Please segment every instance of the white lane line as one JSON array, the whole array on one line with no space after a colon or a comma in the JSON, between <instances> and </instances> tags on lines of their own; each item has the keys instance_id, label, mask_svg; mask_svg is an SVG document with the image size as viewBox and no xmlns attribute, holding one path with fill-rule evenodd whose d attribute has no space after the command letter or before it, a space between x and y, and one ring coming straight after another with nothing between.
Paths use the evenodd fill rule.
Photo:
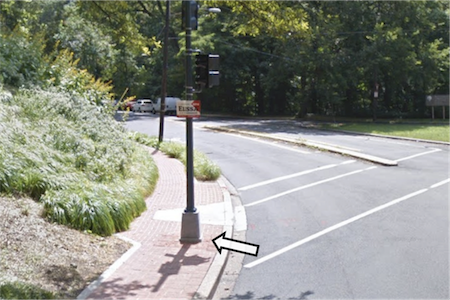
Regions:
<instances>
[{"instance_id":1,"label":"white lane line","mask_svg":"<svg viewBox=\"0 0 450 300\"><path fill-rule=\"evenodd\" d=\"M433 149L433 150L413 155L403 158L396 160L394 161L398 162L411 159L417 157L424 155L425 155L437 152L442 151L441 149Z\"/></svg>"},{"instance_id":2,"label":"white lane line","mask_svg":"<svg viewBox=\"0 0 450 300\"><path fill-rule=\"evenodd\" d=\"M311 154L311 152L306 151L297 149L290 147L285 146L277 144L274 142L270 142L264 141L260 139L249 137L237 134L229 133L227 133L227 134L244 139L250 140L256 142L262 143L265 144L279 148L286 150L303 154Z\"/></svg>"},{"instance_id":3,"label":"white lane line","mask_svg":"<svg viewBox=\"0 0 450 300\"><path fill-rule=\"evenodd\" d=\"M414 192L400 198L398 198L387 203L365 212L332 226L325 229L299 241L283 248L263 257L243 266L246 268L251 268L278 256L302 245L324 235L347 225L370 215L394 205L413 197L423 193L429 189L423 189L418 191Z\"/></svg>"},{"instance_id":4,"label":"white lane line","mask_svg":"<svg viewBox=\"0 0 450 300\"><path fill-rule=\"evenodd\" d=\"M350 172L330 178L319 181L306 185L286 191L266 198L244 205L244 207L248 207L263 203L283 196L311 187L318 185L335 180L345 177L353 175L359 173L377 168L377 167L373 166L365 169L362 169Z\"/></svg>"},{"instance_id":5,"label":"white lane line","mask_svg":"<svg viewBox=\"0 0 450 300\"><path fill-rule=\"evenodd\" d=\"M448 179L447 179L432 185L432 186L429 187L431 188L435 188L448 183L450 182L450 178Z\"/></svg>"},{"instance_id":6,"label":"white lane line","mask_svg":"<svg viewBox=\"0 0 450 300\"><path fill-rule=\"evenodd\" d=\"M337 166L352 163L357 161L354 160L348 160L350 161L345 161L339 164L333 164L327 165L312 169L280 177L264 181L254 184L242 187L237 190L244 191L265 185L266 185L284 180L293 178L312 173L318 171L327 169L332 168Z\"/></svg>"}]
</instances>

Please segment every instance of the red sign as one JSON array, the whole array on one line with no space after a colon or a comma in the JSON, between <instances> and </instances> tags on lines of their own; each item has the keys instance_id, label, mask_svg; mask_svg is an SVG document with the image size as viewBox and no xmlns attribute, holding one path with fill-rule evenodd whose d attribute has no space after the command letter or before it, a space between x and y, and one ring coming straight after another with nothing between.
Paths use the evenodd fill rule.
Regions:
<instances>
[{"instance_id":1,"label":"red sign","mask_svg":"<svg viewBox=\"0 0 450 300\"><path fill-rule=\"evenodd\" d=\"M190 101L182 100L177 102L176 106L177 110L177 117L190 118L195 118L200 117L201 106L200 101L201 100L192 100Z\"/></svg>"}]
</instances>

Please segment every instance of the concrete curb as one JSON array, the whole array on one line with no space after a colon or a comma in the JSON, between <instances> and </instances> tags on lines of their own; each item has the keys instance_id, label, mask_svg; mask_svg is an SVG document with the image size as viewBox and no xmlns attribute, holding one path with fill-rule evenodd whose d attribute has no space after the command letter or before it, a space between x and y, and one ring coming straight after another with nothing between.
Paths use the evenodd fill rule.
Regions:
<instances>
[{"instance_id":1,"label":"concrete curb","mask_svg":"<svg viewBox=\"0 0 450 300\"><path fill-rule=\"evenodd\" d=\"M215 292L228 260L229 254L229 250L223 250L221 254L217 253L214 258L214 259L197 292L193 299L211 299ZM225 209L225 223L223 227L223 231L226 232L226 237L232 237L233 233L233 225L234 217L233 210L230 193L229 192L222 176L216 181L222 189Z\"/></svg>"},{"instance_id":2,"label":"concrete curb","mask_svg":"<svg viewBox=\"0 0 450 300\"><path fill-rule=\"evenodd\" d=\"M229 299L241 270L243 266L244 255L238 253L230 252L225 266L214 292L209 299ZM244 241L246 240L247 224L246 212L238 191L224 176L223 178L231 197L231 201L233 205L234 216L233 233L231 238Z\"/></svg>"},{"instance_id":3,"label":"concrete curb","mask_svg":"<svg viewBox=\"0 0 450 300\"><path fill-rule=\"evenodd\" d=\"M386 166L396 166L399 164L395 161L386 159L345 149L321 143L317 143L305 140L298 140L282 137L271 136L271 135L252 131L231 129L229 128L209 126L202 127L209 130L240 134L250 136L257 137L290 143L292 144L299 145L316 148L323 151L327 151L357 158Z\"/></svg>"}]
</instances>

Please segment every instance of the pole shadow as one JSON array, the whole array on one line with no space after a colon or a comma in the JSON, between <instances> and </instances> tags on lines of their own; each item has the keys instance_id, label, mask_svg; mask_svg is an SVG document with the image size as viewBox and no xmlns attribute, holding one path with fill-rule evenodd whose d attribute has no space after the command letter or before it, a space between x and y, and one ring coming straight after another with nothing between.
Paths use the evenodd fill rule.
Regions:
<instances>
[{"instance_id":1,"label":"pole shadow","mask_svg":"<svg viewBox=\"0 0 450 300\"><path fill-rule=\"evenodd\" d=\"M185 256L191 245L185 243L179 250L176 254L165 254L165 256L172 257L173 259L172 261L162 264L158 271L162 275L157 283L153 287L152 292L156 292L160 290L165 281L170 277L168 276L177 275L180 271L182 266L195 266L209 262L210 258L205 258L197 255Z\"/></svg>"}]
</instances>

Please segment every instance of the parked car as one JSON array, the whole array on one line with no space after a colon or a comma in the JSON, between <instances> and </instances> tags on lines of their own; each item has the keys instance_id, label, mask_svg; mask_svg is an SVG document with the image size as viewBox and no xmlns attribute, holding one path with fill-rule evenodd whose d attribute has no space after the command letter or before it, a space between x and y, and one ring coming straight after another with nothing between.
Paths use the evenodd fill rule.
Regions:
<instances>
[{"instance_id":1,"label":"parked car","mask_svg":"<svg viewBox=\"0 0 450 300\"><path fill-rule=\"evenodd\" d=\"M176 105L177 101L180 101L180 98L174 97L166 97L165 100L165 110L166 114L176 115ZM154 104L154 106L153 104L154 110L153 109L152 113L159 113L160 111L161 104L161 100L159 97Z\"/></svg>"},{"instance_id":2,"label":"parked car","mask_svg":"<svg viewBox=\"0 0 450 300\"><path fill-rule=\"evenodd\" d=\"M149 99L138 99L136 103L133 107L132 110L135 112L150 112L154 111L154 109L153 102Z\"/></svg>"},{"instance_id":3,"label":"parked car","mask_svg":"<svg viewBox=\"0 0 450 300\"><path fill-rule=\"evenodd\" d=\"M129 111L132 111L134 106L137 102L137 100L133 100L125 102L123 106L123 110L125 110L129 109Z\"/></svg>"}]
</instances>

